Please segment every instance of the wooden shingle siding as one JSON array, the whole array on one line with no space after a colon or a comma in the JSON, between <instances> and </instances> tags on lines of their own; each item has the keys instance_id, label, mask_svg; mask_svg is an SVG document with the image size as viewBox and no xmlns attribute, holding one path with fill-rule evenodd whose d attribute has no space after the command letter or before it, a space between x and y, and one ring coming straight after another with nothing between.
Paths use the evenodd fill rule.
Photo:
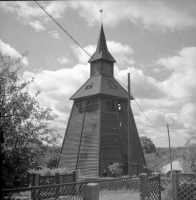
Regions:
<instances>
[{"instance_id":1,"label":"wooden shingle siding","mask_svg":"<svg viewBox=\"0 0 196 200\"><path fill-rule=\"evenodd\" d=\"M93 176L98 174L98 165L99 167L98 158L99 147L98 140L99 135L98 130L98 103L97 105L98 100L95 98L92 99L92 109L86 112L84 117L84 112L79 112L79 105L80 101L75 101L73 109L68 127L61 157L59 164L59 167L67 166L71 169L75 169L77 160L78 152L79 150L78 164L77 169L80 169L83 175L89 174L89 170L91 171ZM80 149L79 148L81 133L82 135ZM84 124L83 121L83 116L84 118Z\"/></svg>"},{"instance_id":2,"label":"wooden shingle siding","mask_svg":"<svg viewBox=\"0 0 196 200\"><path fill-rule=\"evenodd\" d=\"M82 174L85 175L89 175L89 171L92 171L92 176L97 175L98 175L98 159L99 161L98 156L99 148L98 139L99 135L98 130L98 112L96 108L98 106L95 104L92 105L95 107L93 107L91 112L86 112L86 114L84 122L83 133L82 137L80 150L79 157L78 165L78 169L80 169ZM94 100L94 102L98 102L96 101Z\"/></svg>"},{"instance_id":3,"label":"wooden shingle siding","mask_svg":"<svg viewBox=\"0 0 196 200\"><path fill-rule=\"evenodd\" d=\"M116 110L110 110L109 108L109 104L107 100L111 99L113 98L102 98L101 109L101 113L100 136L100 169L101 171L106 170L111 161L112 163L117 162L121 164L125 163L124 157L125 153L127 156L128 150L128 137L127 133L128 129L127 110L127 101L123 100L122 100L124 104L124 108L123 111L119 111L118 114L118 119ZM132 120L131 121L132 146L133 154L133 158L132 156L133 161L137 162L139 166L138 167L138 171L142 173L147 171L143 168L143 165L145 165L145 162L140 144L139 138L136 125L131 111ZM120 133L120 138L119 136ZM122 152L121 150L122 147Z\"/></svg>"},{"instance_id":4,"label":"wooden shingle siding","mask_svg":"<svg viewBox=\"0 0 196 200\"><path fill-rule=\"evenodd\" d=\"M71 169L75 169L76 163L77 155L79 144L81 131L82 125L83 114L81 113L79 113L79 111L77 103L74 103L73 108L71 115L69 125L68 123L68 127L65 137L65 141L63 147L63 149L59 164L59 167L63 167L65 166L70 168Z\"/></svg>"},{"instance_id":5,"label":"wooden shingle siding","mask_svg":"<svg viewBox=\"0 0 196 200\"><path fill-rule=\"evenodd\" d=\"M111 162L115 163L113 162L123 163L121 149L119 137L118 123L116 111L110 111L109 109L109 105L108 101L105 99L101 101L105 102L101 104L101 112L100 131L100 172L103 172L103 170L107 170L108 167Z\"/></svg>"}]
</instances>

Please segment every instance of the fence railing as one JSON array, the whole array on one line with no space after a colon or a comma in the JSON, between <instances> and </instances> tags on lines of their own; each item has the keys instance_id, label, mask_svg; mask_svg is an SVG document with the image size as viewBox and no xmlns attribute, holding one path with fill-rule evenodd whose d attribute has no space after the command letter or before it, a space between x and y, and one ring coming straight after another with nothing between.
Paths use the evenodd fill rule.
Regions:
<instances>
[{"instance_id":1,"label":"fence railing","mask_svg":"<svg viewBox=\"0 0 196 200\"><path fill-rule=\"evenodd\" d=\"M119 196L123 194L123 196L132 194L134 193L138 195L138 200L139 198L139 186L140 188L139 179L137 178L119 178L115 179L107 179L101 180L72 183L58 184L51 185L39 186L24 188L20 188L8 190L2 190L2 199L8 199L12 197L13 199L17 199L20 195L21 199L25 199L40 200L53 198L58 199L64 198L62 199L77 200L83 200L85 194L84 193L84 189L86 185L93 182L93 183L98 184L99 192L99 199L101 200L105 200L109 199L113 197L117 198L116 194L117 195ZM87 191L86 195L89 195Z\"/></svg>"},{"instance_id":2,"label":"fence railing","mask_svg":"<svg viewBox=\"0 0 196 200\"><path fill-rule=\"evenodd\" d=\"M173 173L172 178L173 190L173 194L174 200L192 200L196 199L196 174L189 174Z\"/></svg>"},{"instance_id":3,"label":"fence railing","mask_svg":"<svg viewBox=\"0 0 196 200\"><path fill-rule=\"evenodd\" d=\"M47 176L42 176L39 174L30 174L29 177L29 184L32 186L39 186L46 185L59 184L75 182L78 182L79 172L74 170L72 174L59 175L59 174Z\"/></svg>"},{"instance_id":4,"label":"fence railing","mask_svg":"<svg viewBox=\"0 0 196 200\"><path fill-rule=\"evenodd\" d=\"M42 186L30 187L25 188L21 188L6 190L2 190L1 199L18 199L20 196L20 199L27 199L38 200L54 198L56 199L57 197L60 199L62 198L72 200L72 199L83 200L84 195L83 188L87 183L86 182L82 182L80 183L71 183L59 184Z\"/></svg>"},{"instance_id":5,"label":"fence railing","mask_svg":"<svg viewBox=\"0 0 196 200\"><path fill-rule=\"evenodd\" d=\"M154 177L150 177L148 178L149 184L149 194L150 200L161 200L161 186L160 175Z\"/></svg>"}]
</instances>

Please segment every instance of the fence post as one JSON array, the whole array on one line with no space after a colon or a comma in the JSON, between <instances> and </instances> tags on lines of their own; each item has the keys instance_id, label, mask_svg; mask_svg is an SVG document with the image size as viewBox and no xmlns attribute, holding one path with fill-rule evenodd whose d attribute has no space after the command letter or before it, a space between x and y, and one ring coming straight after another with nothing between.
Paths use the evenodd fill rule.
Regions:
<instances>
[{"instance_id":1,"label":"fence post","mask_svg":"<svg viewBox=\"0 0 196 200\"><path fill-rule=\"evenodd\" d=\"M79 182L80 171L78 170L74 170L73 173L74 178L74 182ZM77 184L76 183L75 187L76 195L79 191L79 186L81 185Z\"/></svg>"},{"instance_id":2,"label":"fence post","mask_svg":"<svg viewBox=\"0 0 196 200\"><path fill-rule=\"evenodd\" d=\"M162 175L158 174L159 182L159 200L161 200L161 176Z\"/></svg>"},{"instance_id":3,"label":"fence post","mask_svg":"<svg viewBox=\"0 0 196 200\"><path fill-rule=\"evenodd\" d=\"M177 175L175 171L173 171L172 174L172 186L173 196L173 200L177 200Z\"/></svg>"},{"instance_id":4,"label":"fence post","mask_svg":"<svg viewBox=\"0 0 196 200\"><path fill-rule=\"evenodd\" d=\"M148 175L147 173L143 173L139 175L140 181L140 200L144 200L149 199L149 186Z\"/></svg>"},{"instance_id":5,"label":"fence post","mask_svg":"<svg viewBox=\"0 0 196 200\"><path fill-rule=\"evenodd\" d=\"M90 183L84 186L84 199L82 200L99 200L99 185L96 183Z\"/></svg>"},{"instance_id":6,"label":"fence post","mask_svg":"<svg viewBox=\"0 0 196 200\"><path fill-rule=\"evenodd\" d=\"M55 177L55 184L59 184L60 182L60 177L58 172ZM55 200L59 195L59 193L60 189L58 185L56 189Z\"/></svg>"},{"instance_id":7,"label":"fence post","mask_svg":"<svg viewBox=\"0 0 196 200\"><path fill-rule=\"evenodd\" d=\"M34 183L34 174L29 174L29 178L28 183L30 187L32 187Z\"/></svg>"},{"instance_id":8,"label":"fence post","mask_svg":"<svg viewBox=\"0 0 196 200\"><path fill-rule=\"evenodd\" d=\"M38 174L34 173L30 175L30 177L31 187L38 186L39 186L39 184L40 174ZM32 190L31 195L31 199L33 200L37 199L38 196L39 198L39 194L40 192L38 188L38 191Z\"/></svg>"},{"instance_id":9,"label":"fence post","mask_svg":"<svg viewBox=\"0 0 196 200\"><path fill-rule=\"evenodd\" d=\"M74 170L73 173L74 178L74 182L79 182L80 171L78 170Z\"/></svg>"}]
</instances>

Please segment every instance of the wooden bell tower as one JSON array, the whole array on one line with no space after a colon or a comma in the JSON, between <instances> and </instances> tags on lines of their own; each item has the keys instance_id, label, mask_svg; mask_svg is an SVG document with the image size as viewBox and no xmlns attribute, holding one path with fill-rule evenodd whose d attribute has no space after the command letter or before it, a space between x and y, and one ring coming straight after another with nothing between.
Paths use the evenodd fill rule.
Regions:
<instances>
[{"instance_id":1,"label":"wooden bell tower","mask_svg":"<svg viewBox=\"0 0 196 200\"><path fill-rule=\"evenodd\" d=\"M109 52L107 46L103 26L102 24L96 51L90 59L89 62L91 66L90 77L83 85L70 99L74 101L64 138L61 151L61 156L59 160L58 167L68 167L71 169L79 169L83 175L92 176L98 176L102 174L104 170L108 170L108 166L111 162L113 163L117 162L123 167L123 174L128 174L128 116L127 112L128 100L128 93L114 78L114 66L115 60ZM146 165L133 115L131 110L131 116L132 152L132 168L133 174L137 175L140 173L147 172L143 165ZM131 100L134 100L131 95Z\"/></svg>"}]
</instances>

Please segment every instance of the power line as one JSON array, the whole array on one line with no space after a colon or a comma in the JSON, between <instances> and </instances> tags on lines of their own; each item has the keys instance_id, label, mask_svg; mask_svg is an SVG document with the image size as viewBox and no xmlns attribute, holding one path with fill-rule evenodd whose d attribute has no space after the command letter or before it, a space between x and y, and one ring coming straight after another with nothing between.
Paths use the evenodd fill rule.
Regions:
<instances>
[{"instance_id":1,"label":"power line","mask_svg":"<svg viewBox=\"0 0 196 200\"><path fill-rule=\"evenodd\" d=\"M38 2L34 0L37 5L52 19L66 34L81 48L85 53L89 55L90 58L91 56L78 42L64 29L51 15L45 10L43 6L41 6Z\"/></svg>"},{"instance_id":2,"label":"power line","mask_svg":"<svg viewBox=\"0 0 196 200\"><path fill-rule=\"evenodd\" d=\"M137 102L135 98L134 100L141 111L146 118L154 128L155 128L160 132L164 133L164 132L157 128L150 120L145 114L144 112Z\"/></svg>"},{"instance_id":3,"label":"power line","mask_svg":"<svg viewBox=\"0 0 196 200\"><path fill-rule=\"evenodd\" d=\"M38 2L34 0L37 5L53 20L68 36L84 51L87 55L89 55L89 57L91 57L93 56L89 54L77 41L63 28L50 14L45 10L43 6L41 6ZM160 51L158 50L162 50L168 48L177 44L179 44L177 43L179 42L175 43L166 47L160 48L160 49L145 55L139 57L137 58L136 56L136 59L145 57L151 54L155 54L153 53ZM188 38L182 41L186 41L190 39L195 38L195 35L194 37Z\"/></svg>"},{"instance_id":4,"label":"power line","mask_svg":"<svg viewBox=\"0 0 196 200\"><path fill-rule=\"evenodd\" d=\"M134 99L134 100L141 111L146 118L152 126L160 132L164 133L164 132L157 128L150 120L146 115L142 109L139 105L135 98ZM127 89L127 86L126 86L122 83L119 81L119 82L125 86Z\"/></svg>"}]
</instances>

